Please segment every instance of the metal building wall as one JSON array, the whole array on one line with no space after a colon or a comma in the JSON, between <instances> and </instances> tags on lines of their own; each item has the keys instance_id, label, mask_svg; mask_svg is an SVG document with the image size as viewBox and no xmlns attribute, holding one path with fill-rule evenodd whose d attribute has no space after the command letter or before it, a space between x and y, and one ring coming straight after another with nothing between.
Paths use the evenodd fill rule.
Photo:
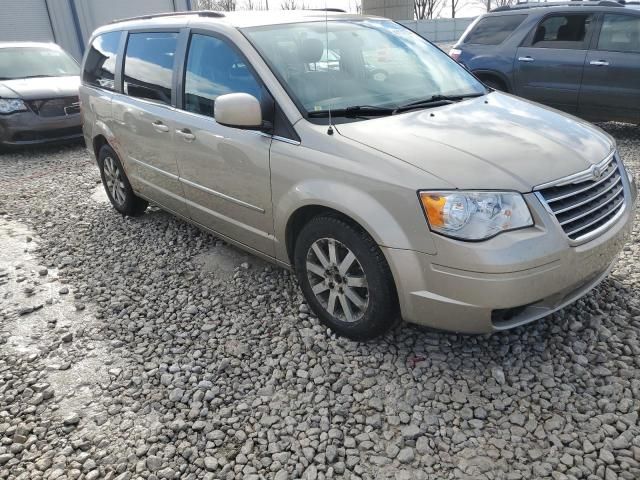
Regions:
<instances>
[{"instance_id":1,"label":"metal building wall","mask_svg":"<svg viewBox=\"0 0 640 480\"><path fill-rule=\"evenodd\" d=\"M46 0L29 0L13 1L3 0L0 9L0 41L22 41L27 40L47 42L54 41L54 33L49 18L48 8Z\"/></svg>"},{"instance_id":2,"label":"metal building wall","mask_svg":"<svg viewBox=\"0 0 640 480\"><path fill-rule=\"evenodd\" d=\"M161 12L178 11L187 10L186 0L177 1L175 0L134 0L68 0L77 13L79 34L83 41L84 47L92 32L98 27L115 20L129 17L149 14Z\"/></svg>"},{"instance_id":3,"label":"metal building wall","mask_svg":"<svg viewBox=\"0 0 640 480\"><path fill-rule=\"evenodd\" d=\"M87 41L94 29L113 20L132 16L171 11L182 11L190 9L190 0L0 0L2 4L0 11L0 41L55 41L79 61L82 57Z\"/></svg>"}]
</instances>

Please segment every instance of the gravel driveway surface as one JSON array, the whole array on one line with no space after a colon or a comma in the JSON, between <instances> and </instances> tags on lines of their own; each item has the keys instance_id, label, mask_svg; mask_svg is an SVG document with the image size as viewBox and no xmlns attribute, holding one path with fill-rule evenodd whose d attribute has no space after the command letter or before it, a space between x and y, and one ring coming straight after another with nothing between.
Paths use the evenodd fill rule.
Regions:
<instances>
[{"instance_id":1,"label":"gravel driveway surface","mask_svg":"<svg viewBox=\"0 0 640 480\"><path fill-rule=\"evenodd\" d=\"M510 332L486 336L461 336L402 325L381 340L358 344L331 335L311 316L290 273L265 264L154 208L138 219L122 218L104 200L96 167L81 147L58 147L0 155L0 478L214 479L375 478L422 479L472 478L639 479L640 471L640 221L609 279L579 302L544 320ZM611 124L604 127L617 138L622 156L638 176L640 172L640 128Z\"/></svg>"}]
</instances>

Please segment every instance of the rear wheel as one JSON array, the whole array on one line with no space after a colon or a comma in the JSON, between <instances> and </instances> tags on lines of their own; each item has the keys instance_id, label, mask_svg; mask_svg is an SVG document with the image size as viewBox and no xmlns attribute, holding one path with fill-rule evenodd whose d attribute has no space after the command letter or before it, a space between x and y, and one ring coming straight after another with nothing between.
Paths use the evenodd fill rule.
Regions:
<instances>
[{"instance_id":1,"label":"rear wheel","mask_svg":"<svg viewBox=\"0 0 640 480\"><path fill-rule=\"evenodd\" d=\"M114 150L109 145L105 145L99 150L98 163L104 188L111 203L115 209L123 215L132 216L138 216L145 212L148 205L147 201L135 195L123 168L119 158Z\"/></svg>"},{"instance_id":2,"label":"rear wheel","mask_svg":"<svg viewBox=\"0 0 640 480\"><path fill-rule=\"evenodd\" d=\"M396 323L399 318L395 285L387 262L375 241L362 229L338 217L322 216L313 219L302 228L295 245L294 260L298 280L307 301L320 320L338 334L356 340L366 340L382 335Z\"/></svg>"}]
</instances>

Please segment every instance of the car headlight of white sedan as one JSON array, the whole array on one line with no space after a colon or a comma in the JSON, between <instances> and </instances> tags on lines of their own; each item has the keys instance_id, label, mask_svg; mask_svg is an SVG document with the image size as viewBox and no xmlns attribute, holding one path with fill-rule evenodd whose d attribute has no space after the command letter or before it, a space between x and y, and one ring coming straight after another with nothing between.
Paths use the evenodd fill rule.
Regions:
<instances>
[{"instance_id":1,"label":"car headlight of white sedan","mask_svg":"<svg viewBox=\"0 0 640 480\"><path fill-rule=\"evenodd\" d=\"M19 99L4 99L0 98L0 114L8 114L17 112L26 111L27 108L23 100Z\"/></svg>"}]
</instances>

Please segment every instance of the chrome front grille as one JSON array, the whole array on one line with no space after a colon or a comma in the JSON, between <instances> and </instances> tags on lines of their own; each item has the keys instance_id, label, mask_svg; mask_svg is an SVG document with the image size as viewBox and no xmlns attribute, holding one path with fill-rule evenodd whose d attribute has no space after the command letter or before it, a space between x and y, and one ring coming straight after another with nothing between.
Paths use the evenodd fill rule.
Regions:
<instances>
[{"instance_id":1,"label":"chrome front grille","mask_svg":"<svg viewBox=\"0 0 640 480\"><path fill-rule=\"evenodd\" d=\"M79 113L79 99L76 95L71 97L63 97L50 99L32 100L28 101L30 108L38 115L44 117L54 117L65 116Z\"/></svg>"},{"instance_id":2,"label":"chrome front grille","mask_svg":"<svg viewBox=\"0 0 640 480\"><path fill-rule=\"evenodd\" d=\"M623 170L615 155L612 155L603 162L583 172L538 187L537 192L540 199L555 216L564 231L571 240L580 241L593 237L605 229L608 224L616 220L624 209L625 205Z\"/></svg>"}]
</instances>

